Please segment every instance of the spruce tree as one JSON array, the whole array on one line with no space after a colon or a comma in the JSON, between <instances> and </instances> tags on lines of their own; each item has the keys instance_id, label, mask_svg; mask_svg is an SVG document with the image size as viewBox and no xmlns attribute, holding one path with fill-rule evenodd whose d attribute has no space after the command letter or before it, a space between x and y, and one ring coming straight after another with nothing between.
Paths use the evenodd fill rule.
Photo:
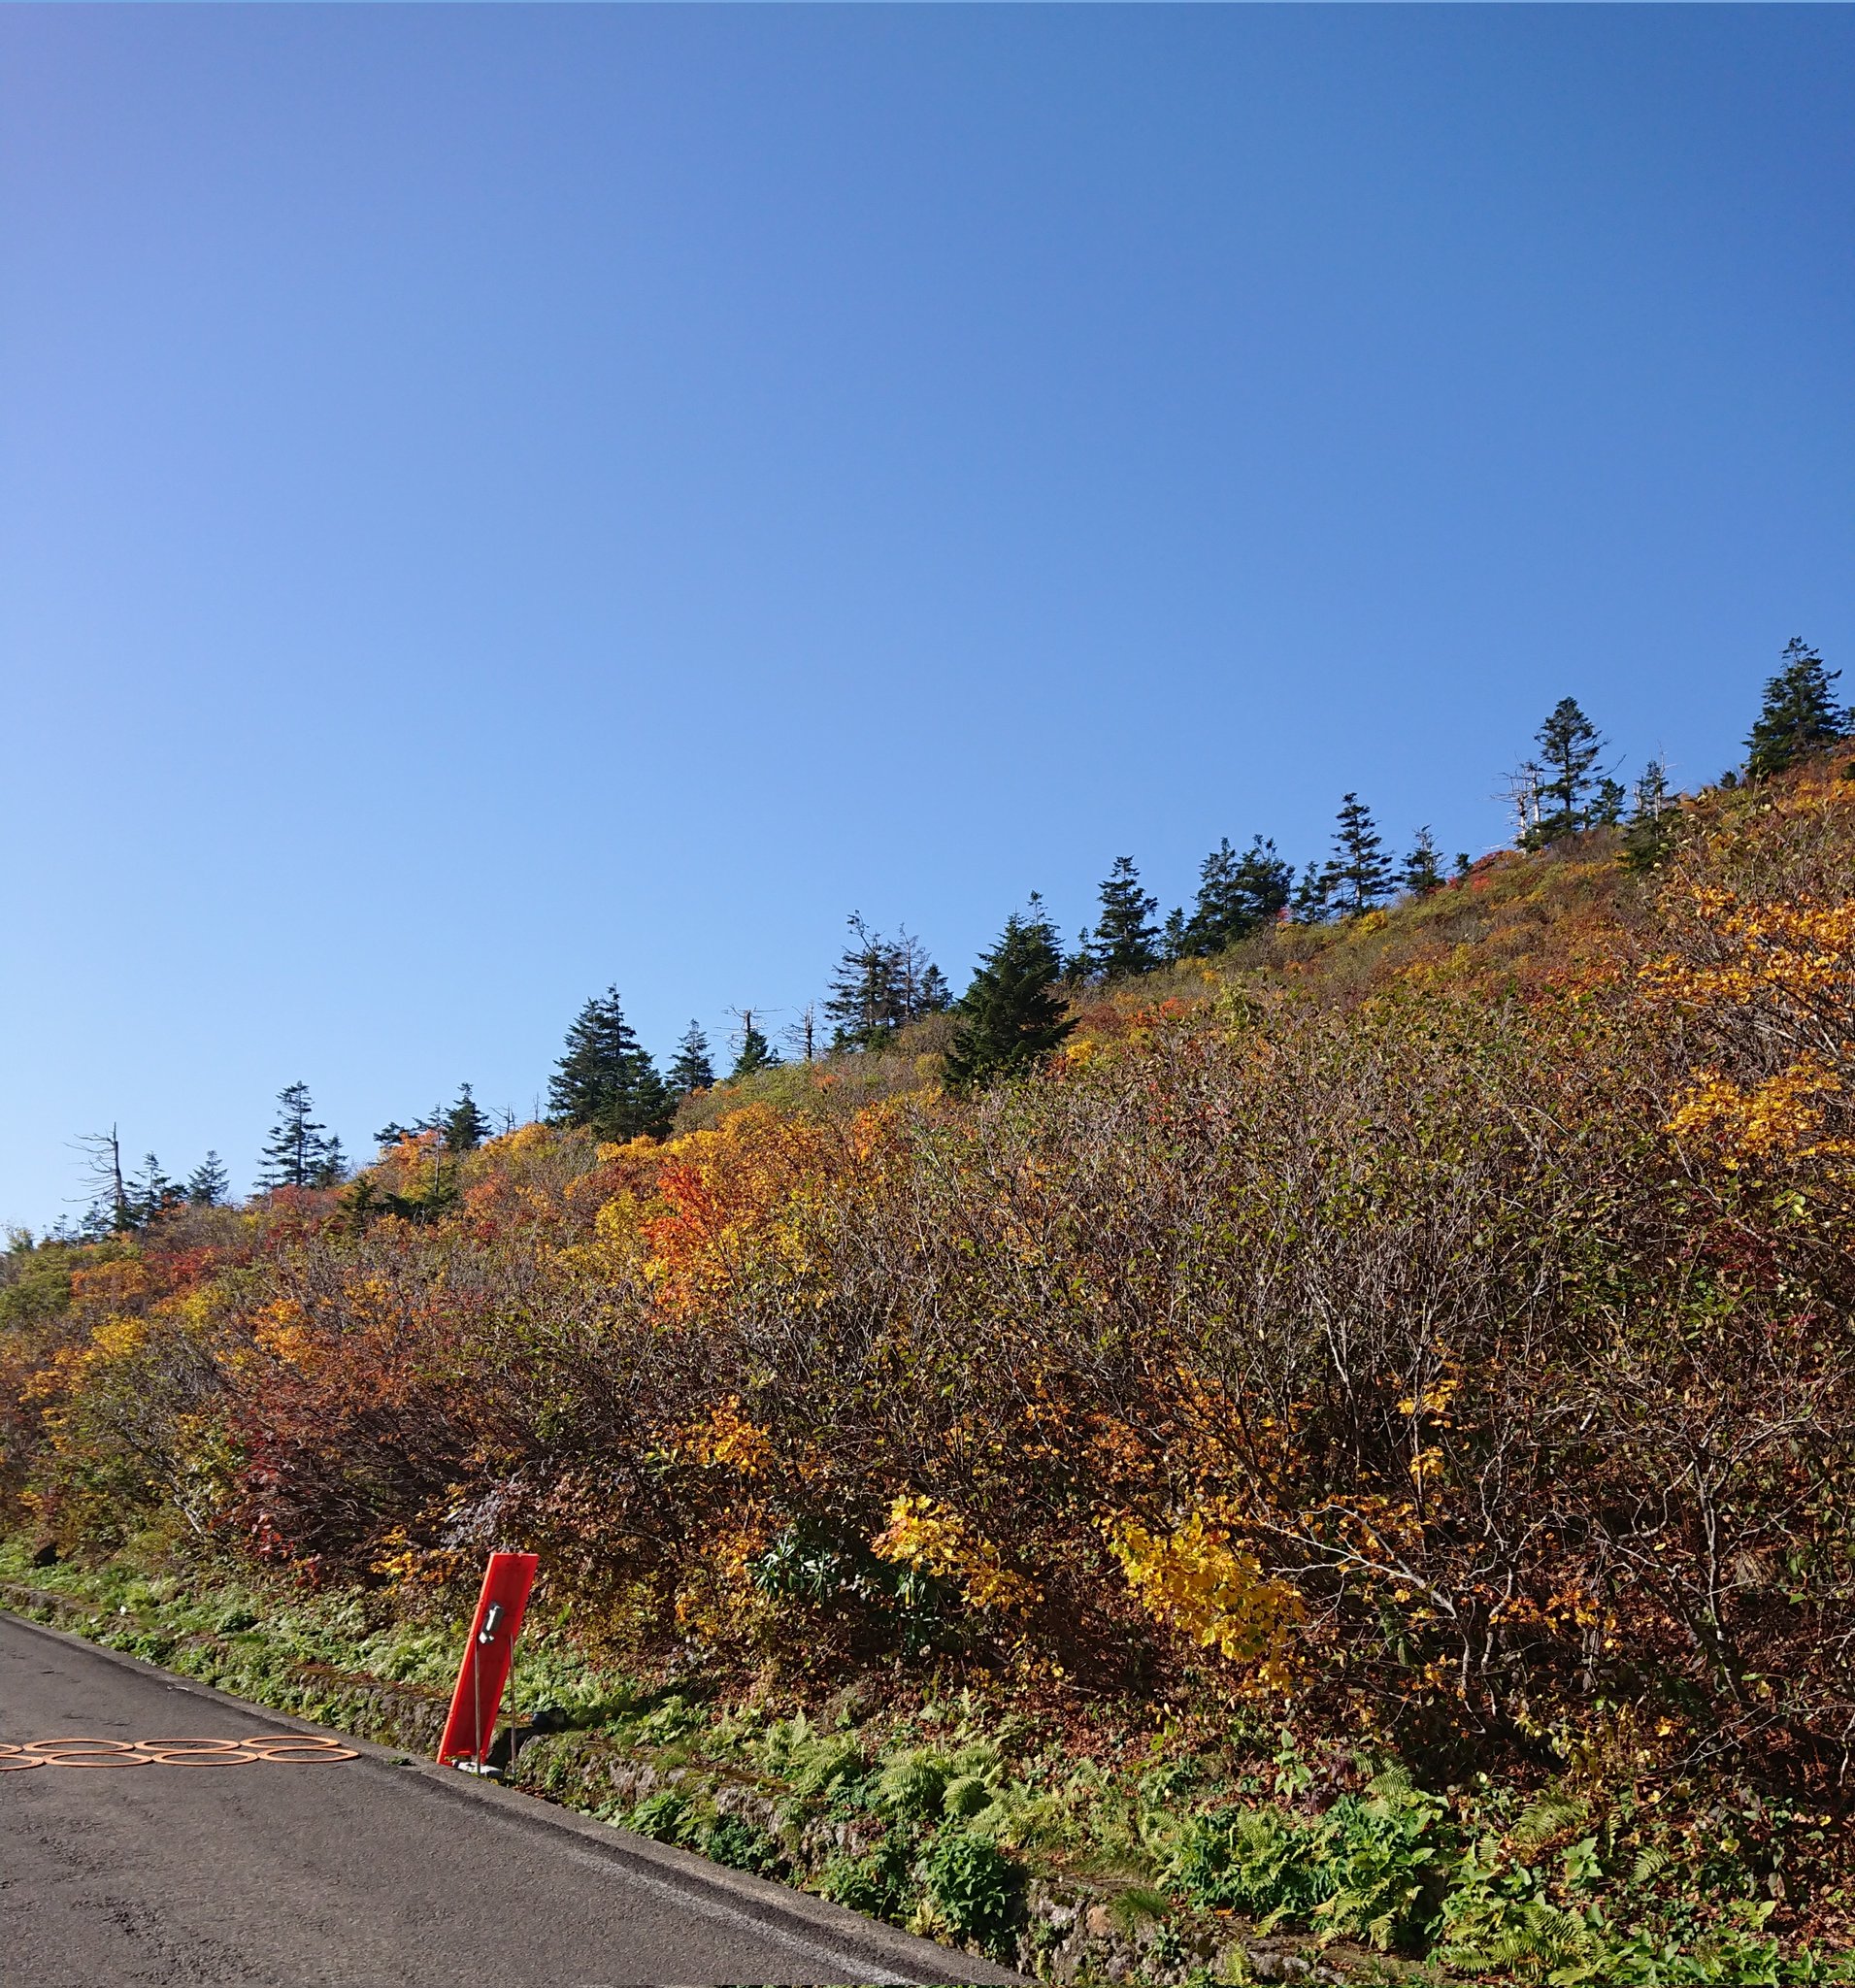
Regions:
<instances>
[{"instance_id":1,"label":"spruce tree","mask_svg":"<svg viewBox=\"0 0 1855 1988\"><path fill-rule=\"evenodd\" d=\"M348 1168L347 1158L340 1138L331 1134L325 1142L309 1184L318 1188L333 1188L341 1185L348 1179Z\"/></svg>"},{"instance_id":2,"label":"spruce tree","mask_svg":"<svg viewBox=\"0 0 1855 1988\"><path fill-rule=\"evenodd\" d=\"M1034 892L1025 914L1012 913L996 944L981 957L971 986L956 1008L959 1021L944 1062L946 1081L955 1088L969 1088L1030 1067L1057 1048L1077 1024L1066 1015L1058 985L1063 970L1057 936Z\"/></svg>"},{"instance_id":3,"label":"spruce tree","mask_svg":"<svg viewBox=\"0 0 1855 1988\"><path fill-rule=\"evenodd\" d=\"M668 1073L668 1082L671 1090L679 1098L712 1087L715 1079L709 1044L697 1021L692 1019L678 1047L678 1051Z\"/></svg>"},{"instance_id":4,"label":"spruce tree","mask_svg":"<svg viewBox=\"0 0 1855 1988\"><path fill-rule=\"evenodd\" d=\"M475 1100L471 1084L461 1083L457 1100L445 1113L442 1121L445 1149L455 1156L477 1149L490 1134L489 1122Z\"/></svg>"},{"instance_id":5,"label":"spruce tree","mask_svg":"<svg viewBox=\"0 0 1855 1988\"><path fill-rule=\"evenodd\" d=\"M556 1124L588 1129L600 1142L620 1143L642 1136L662 1134L670 1122L672 1100L652 1062L626 1022L616 987L609 987L604 996L589 999L568 1032L563 1053L549 1081L548 1102Z\"/></svg>"},{"instance_id":6,"label":"spruce tree","mask_svg":"<svg viewBox=\"0 0 1855 1988\"><path fill-rule=\"evenodd\" d=\"M1678 818L1668 782L1666 765L1659 758L1650 760L1634 786L1634 805L1623 836L1623 865L1640 875L1654 869L1666 854Z\"/></svg>"},{"instance_id":7,"label":"spruce tree","mask_svg":"<svg viewBox=\"0 0 1855 1988\"><path fill-rule=\"evenodd\" d=\"M851 912L847 921L852 941L841 956L823 1005L826 1016L833 1025L832 1047L837 1050L871 1048L892 1030L899 997L894 982L893 947L878 934L872 932L859 912Z\"/></svg>"},{"instance_id":8,"label":"spruce tree","mask_svg":"<svg viewBox=\"0 0 1855 1988\"><path fill-rule=\"evenodd\" d=\"M1794 636L1781 654L1779 672L1767 681L1762 709L1746 742L1749 753L1745 769L1748 778L1768 778L1806 753L1848 736L1852 714L1836 704L1833 688L1841 672L1827 670L1818 651Z\"/></svg>"},{"instance_id":9,"label":"spruce tree","mask_svg":"<svg viewBox=\"0 0 1855 1988\"><path fill-rule=\"evenodd\" d=\"M144 1229L158 1216L182 1204L185 1194L181 1185L164 1175L155 1153L145 1154L142 1172L127 1182L126 1204L131 1227Z\"/></svg>"},{"instance_id":10,"label":"spruce tree","mask_svg":"<svg viewBox=\"0 0 1855 1988\"><path fill-rule=\"evenodd\" d=\"M210 1149L204 1159L188 1177L185 1188L186 1200L195 1207L211 1207L224 1204L229 1194L231 1180L215 1150Z\"/></svg>"},{"instance_id":11,"label":"spruce tree","mask_svg":"<svg viewBox=\"0 0 1855 1988\"><path fill-rule=\"evenodd\" d=\"M1354 793L1346 793L1338 814L1334 843L1334 857L1328 868L1328 887L1341 914L1351 917L1360 915L1383 900L1392 888L1395 871L1368 809Z\"/></svg>"},{"instance_id":12,"label":"spruce tree","mask_svg":"<svg viewBox=\"0 0 1855 1988\"><path fill-rule=\"evenodd\" d=\"M944 1012L955 1004L951 988L941 969L929 959L925 965L920 976L917 996L917 1012L922 1015Z\"/></svg>"},{"instance_id":13,"label":"spruce tree","mask_svg":"<svg viewBox=\"0 0 1855 1988\"><path fill-rule=\"evenodd\" d=\"M1659 758L1650 760L1635 783L1631 820L1632 826L1644 820L1658 820L1671 810L1672 802L1666 764Z\"/></svg>"},{"instance_id":14,"label":"spruce tree","mask_svg":"<svg viewBox=\"0 0 1855 1988\"><path fill-rule=\"evenodd\" d=\"M1417 897L1427 896L1441 887L1444 880L1438 849L1430 827L1426 824L1417 831L1412 848L1406 858L1400 880L1405 890Z\"/></svg>"},{"instance_id":15,"label":"spruce tree","mask_svg":"<svg viewBox=\"0 0 1855 1988\"><path fill-rule=\"evenodd\" d=\"M1183 924L1181 953L1199 957L1218 952L1275 920L1289 900L1294 880L1293 867L1278 856L1274 843L1257 835L1248 849L1240 856L1226 839L1202 862L1197 899L1190 918Z\"/></svg>"},{"instance_id":16,"label":"spruce tree","mask_svg":"<svg viewBox=\"0 0 1855 1988\"><path fill-rule=\"evenodd\" d=\"M847 921L852 939L841 958L822 1008L834 1026L832 1048L857 1050L878 1047L902 1027L948 1005L948 990L944 979L919 941L904 929L893 942L871 930L859 913L853 912Z\"/></svg>"},{"instance_id":17,"label":"spruce tree","mask_svg":"<svg viewBox=\"0 0 1855 1988\"><path fill-rule=\"evenodd\" d=\"M1323 865L1308 861L1295 887L1289 906L1290 919L1297 924L1317 924L1329 922L1336 912L1335 896L1336 880L1332 865Z\"/></svg>"},{"instance_id":18,"label":"spruce tree","mask_svg":"<svg viewBox=\"0 0 1855 1988\"><path fill-rule=\"evenodd\" d=\"M779 1064L780 1058L763 1032L756 1027L752 1010L743 1010L740 1014L742 1030L739 1051L730 1074L731 1080L737 1080Z\"/></svg>"},{"instance_id":19,"label":"spruce tree","mask_svg":"<svg viewBox=\"0 0 1855 1988\"><path fill-rule=\"evenodd\" d=\"M262 1188L317 1186L326 1171L331 1148L325 1126L312 1117L314 1106L307 1084L299 1080L284 1087L277 1097L282 1112L263 1146L259 1184Z\"/></svg>"},{"instance_id":20,"label":"spruce tree","mask_svg":"<svg viewBox=\"0 0 1855 1988\"><path fill-rule=\"evenodd\" d=\"M1535 737L1540 752L1538 764L1538 820L1522 841L1526 846L1539 847L1591 825L1592 816L1588 799L1595 783L1593 770L1606 745L1573 697L1561 698Z\"/></svg>"},{"instance_id":21,"label":"spruce tree","mask_svg":"<svg viewBox=\"0 0 1855 1988\"><path fill-rule=\"evenodd\" d=\"M1115 858L1110 876L1099 888L1101 911L1090 944L1090 957L1094 970L1107 978L1120 977L1148 972L1159 964L1158 929L1151 921L1159 901L1142 890L1139 875L1131 856Z\"/></svg>"}]
</instances>

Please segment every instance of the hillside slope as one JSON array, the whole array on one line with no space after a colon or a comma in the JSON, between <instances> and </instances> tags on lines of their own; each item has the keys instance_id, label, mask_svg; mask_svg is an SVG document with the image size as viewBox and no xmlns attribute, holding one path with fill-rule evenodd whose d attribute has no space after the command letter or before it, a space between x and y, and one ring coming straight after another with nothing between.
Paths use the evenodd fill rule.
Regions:
<instances>
[{"instance_id":1,"label":"hillside slope","mask_svg":"<svg viewBox=\"0 0 1855 1988\"><path fill-rule=\"evenodd\" d=\"M1219 958L1088 993L1066 1053L1048 1072L970 1100L941 1094L934 1036L706 1093L667 1143L612 1146L530 1125L457 1162L414 1139L340 1193L281 1192L247 1210L182 1209L136 1240L16 1246L0 1274L0 1482L16 1526L48 1556L236 1567L313 1587L361 1583L410 1614L444 1605L493 1544L541 1550L552 1607L587 1661L741 1698L820 1699L860 1674L896 1706L958 1684L1077 1747L1166 1729L1199 1765L1198 1829L1148 1866L1180 1896L1383 1940L1486 1972L1596 1954L1582 1979L1755 1978L1626 1971L1615 1899L1672 1953L1733 1934L1777 1966L1809 1934L1843 1943L1839 1817L1855 1779L1855 785L1832 758L1780 781L1690 801L1660 867L1639 879L1602 831L1541 855L1500 854L1436 895L1339 926L1280 929ZM1402 1903L1343 1907L1281 1875L1314 1855L1316 1824L1292 1820L1273 1850L1226 1806L1278 1752L1322 1763L1289 1796L1346 1800L1385 1761L1448 1797L1423 1822L1378 1794L1435 1851ZM1562 1821L1519 1828L1519 1792L1551 1785Z\"/></svg>"}]
</instances>

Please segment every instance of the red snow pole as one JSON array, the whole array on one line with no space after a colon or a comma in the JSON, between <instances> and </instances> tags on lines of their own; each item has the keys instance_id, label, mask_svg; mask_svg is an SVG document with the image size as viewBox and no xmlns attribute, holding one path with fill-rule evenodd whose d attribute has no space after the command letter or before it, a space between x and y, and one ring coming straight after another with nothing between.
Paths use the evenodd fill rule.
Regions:
<instances>
[{"instance_id":1,"label":"red snow pole","mask_svg":"<svg viewBox=\"0 0 1855 1988\"><path fill-rule=\"evenodd\" d=\"M495 1726L538 1563L538 1555L524 1552L496 1552L490 1556L438 1755L440 1764L452 1763L481 1773L494 1737Z\"/></svg>"}]
</instances>

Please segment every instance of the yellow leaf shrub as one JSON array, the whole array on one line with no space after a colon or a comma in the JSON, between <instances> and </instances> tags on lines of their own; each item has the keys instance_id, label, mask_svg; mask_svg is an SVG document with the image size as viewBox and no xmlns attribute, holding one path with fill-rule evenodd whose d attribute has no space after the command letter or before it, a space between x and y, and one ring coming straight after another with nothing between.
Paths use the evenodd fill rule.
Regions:
<instances>
[{"instance_id":1,"label":"yellow leaf shrub","mask_svg":"<svg viewBox=\"0 0 1855 1988\"><path fill-rule=\"evenodd\" d=\"M1289 1584L1267 1577L1254 1556L1231 1544L1225 1528L1204 1512L1196 1510L1169 1534L1157 1534L1134 1518L1124 1516L1104 1526L1107 1541L1141 1607L1204 1648L1214 1648L1229 1662L1255 1667L1255 1682L1269 1689L1283 1689L1290 1674L1282 1651L1287 1630L1306 1613L1299 1594Z\"/></svg>"},{"instance_id":2,"label":"yellow leaf shrub","mask_svg":"<svg viewBox=\"0 0 1855 1988\"><path fill-rule=\"evenodd\" d=\"M701 1465L730 1467L745 1477L757 1477L763 1474L772 1454L768 1432L741 1415L739 1397L713 1408L709 1417L690 1430L688 1438L690 1452Z\"/></svg>"},{"instance_id":3,"label":"yellow leaf shrub","mask_svg":"<svg viewBox=\"0 0 1855 1988\"><path fill-rule=\"evenodd\" d=\"M1679 1139L1706 1138L1722 1147L1725 1166L1732 1168L1744 1158L1815 1158L1855 1156L1855 1141L1821 1138L1827 1108L1845 1091L1836 1073L1814 1055L1805 1055L1763 1083L1743 1087L1719 1072L1709 1072L1688 1090L1667 1126Z\"/></svg>"},{"instance_id":4,"label":"yellow leaf shrub","mask_svg":"<svg viewBox=\"0 0 1855 1988\"><path fill-rule=\"evenodd\" d=\"M1005 1568L996 1547L978 1534L961 1514L928 1497L904 1494L893 1501L888 1528L872 1542L872 1550L880 1558L956 1583L969 1603L981 1609L1018 1609L1034 1605L1042 1596L1034 1584Z\"/></svg>"}]
</instances>

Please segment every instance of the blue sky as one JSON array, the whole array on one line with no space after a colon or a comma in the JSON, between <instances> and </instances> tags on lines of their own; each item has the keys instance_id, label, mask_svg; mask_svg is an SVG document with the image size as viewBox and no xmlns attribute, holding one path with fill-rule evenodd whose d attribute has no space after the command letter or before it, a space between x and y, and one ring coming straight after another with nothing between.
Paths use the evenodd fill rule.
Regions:
<instances>
[{"instance_id":1,"label":"blue sky","mask_svg":"<svg viewBox=\"0 0 1855 1988\"><path fill-rule=\"evenodd\" d=\"M1852 17L1848 9L12 9L0 15L0 825L8 880L0 983L0 1217L45 1224L79 1193L75 1135L110 1123L182 1172L213 1144L248 1184L278 1088L300 1076L350 1147L471 1079L485 1102L529 1111L573 1012L610 980L660 1054L694 1014L720 1038L736 1006L792 1012L821 989L850 911L917 931L955 979L1033 887L1072 933L1123 851L1170 906L1219 837L1269 833L1297 860L1323 849L1341 792L1358 789L1399 847L1427 820L1448 852L1502 841L1501 777L1560 695L1578 695L1632 768L1659 748L1690 784L1727 765L1788 637L1850 654Z\"/></svg>"}]
</instances>

